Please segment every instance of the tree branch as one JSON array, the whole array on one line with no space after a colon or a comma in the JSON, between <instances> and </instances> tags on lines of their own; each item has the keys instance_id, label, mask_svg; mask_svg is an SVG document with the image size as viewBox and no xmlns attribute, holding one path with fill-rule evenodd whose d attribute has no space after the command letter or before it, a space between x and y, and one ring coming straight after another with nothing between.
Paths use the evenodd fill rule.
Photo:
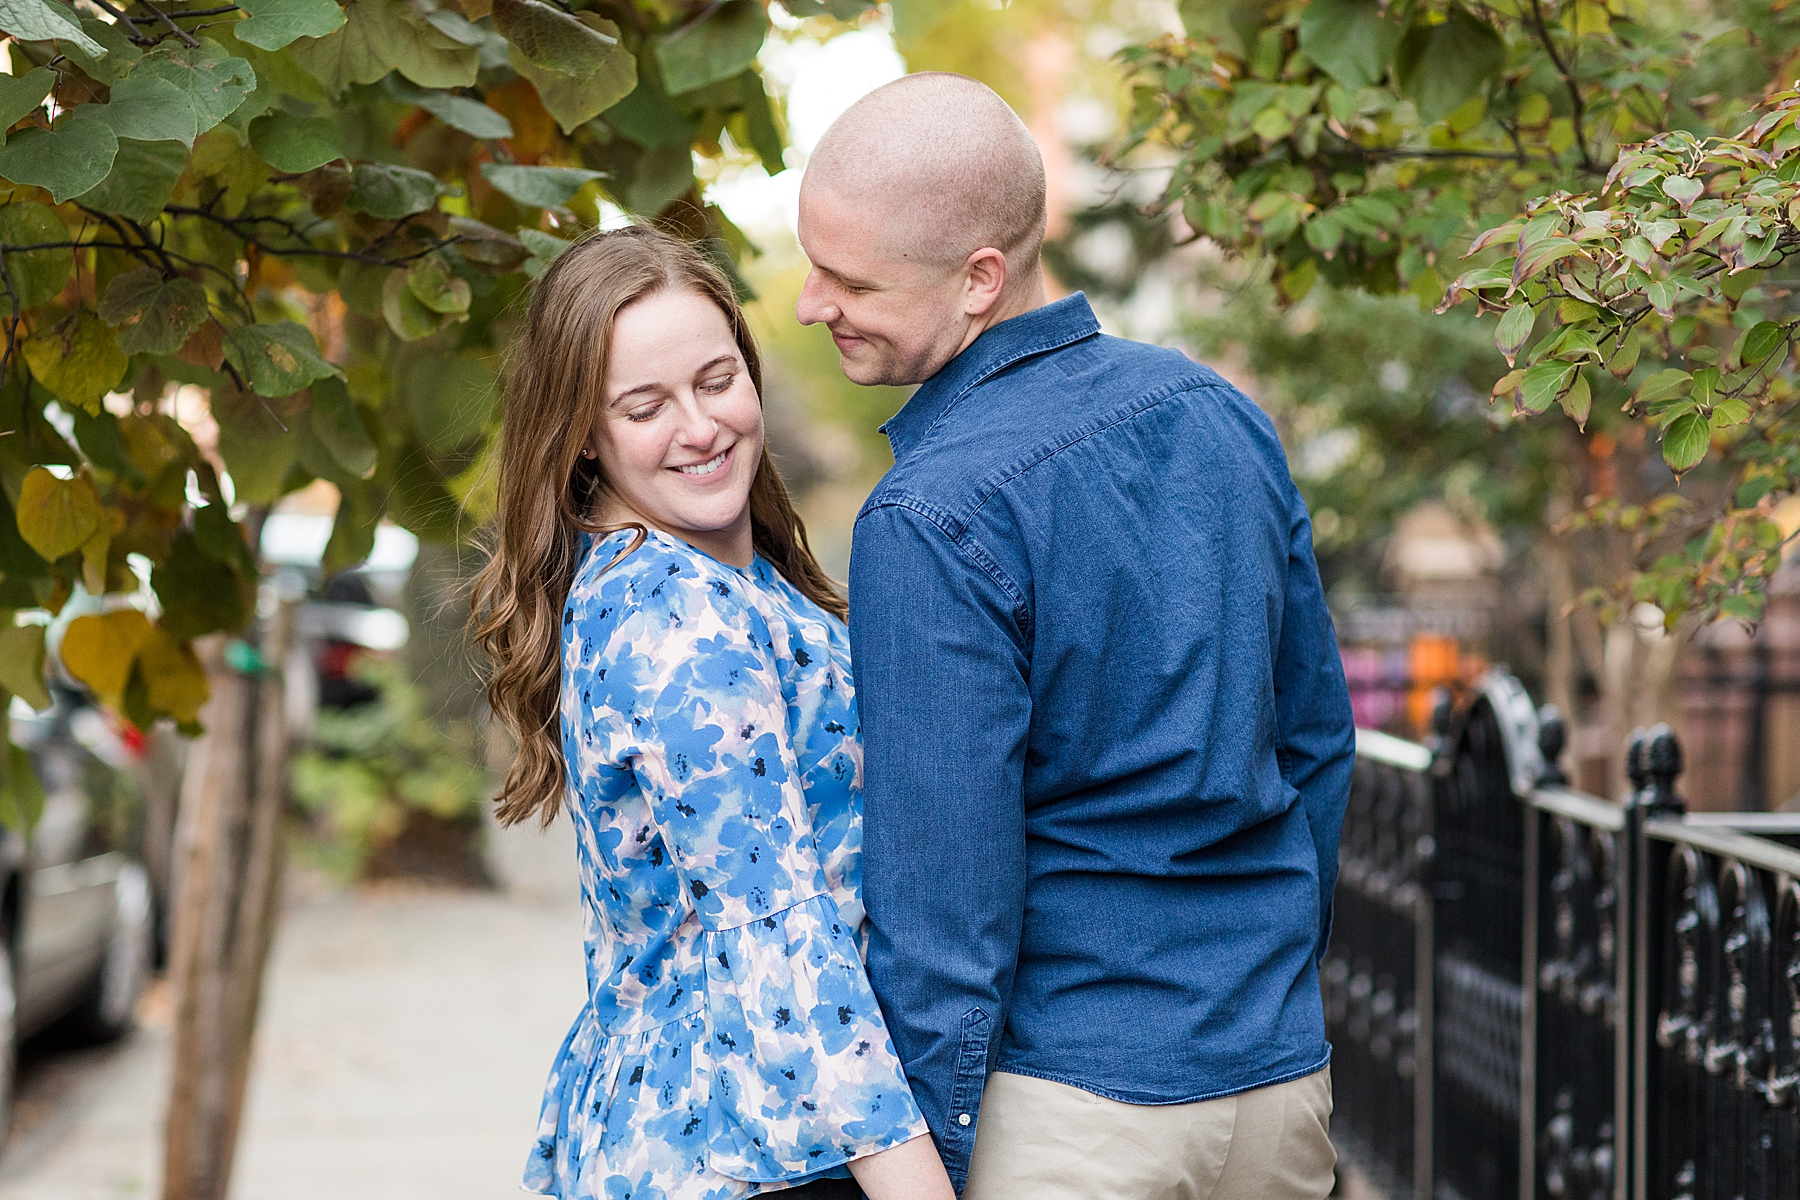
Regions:
<instances>
[{"instance_id":1,"label":"tree branch","mask_svg":"<svg viewBox=\"0 0 1800 1200\"><path fill-rule=\"evenodd\" d=\"M1584 126L1585 106L1580 90L1570 70L1557 51L1543 16L1540 0L1531 0L1532 17L1539 39L1564 83L1572 102L1572 126L1576 142L1580 149L1582 169L1590 173L1598 172L1598 168L1593 161L1586 139Z\"/></svg>"}]
</instances>

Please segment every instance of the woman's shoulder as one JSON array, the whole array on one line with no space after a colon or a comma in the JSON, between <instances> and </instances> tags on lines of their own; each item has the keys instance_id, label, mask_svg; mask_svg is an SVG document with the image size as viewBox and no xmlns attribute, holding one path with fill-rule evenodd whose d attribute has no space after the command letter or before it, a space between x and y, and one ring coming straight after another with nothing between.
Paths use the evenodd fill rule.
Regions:
<instances>
[{"instance_id":1,"label":"woman's shoulder","mask_svg":"<svg viewBox=\"0 0 1800 1200\"><path fill-rule=\"evenodd\" d=\"M741 575L685 543L651 528L642 534L642 543L630 549L639 536L636 526L593 538L575 574L564 621L591 626L596 622L615 624L639 613L679 627L708 610L730 621L743 615L748 581Z\"/></svg>"}]
</instances>

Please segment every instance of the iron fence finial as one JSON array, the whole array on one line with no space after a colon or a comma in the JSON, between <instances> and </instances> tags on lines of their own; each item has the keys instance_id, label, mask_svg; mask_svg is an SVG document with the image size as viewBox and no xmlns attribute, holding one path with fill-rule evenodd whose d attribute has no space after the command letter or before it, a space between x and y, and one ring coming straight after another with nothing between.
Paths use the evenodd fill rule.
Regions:
<instances>
[{"instance_id":1,"label":"iron fence finial","mask_svg":"<svg viewBox=\"0 0 1800 1200\"><path fill-rule=\"evenodd\" d=\"M1683 771L1683 756L1678 737L1667 724L1658 724L1647 732L1645 757L1651 782L1649 794L1644 798L1644 803L1652 809L1681 810L1684 806L1674 787L1675 780Z\"/></svg>"},{"instance_id":2,"label":"iron fence finial","mask_svg":"<svg viewBox=\"0 0 1800 1200\"><path fill-rule=\"evenodd\" d=\"M1642 791L1650 782L1650 770L1648 758L1648 731L1642 727L1633 730L1629 739L1626 757L1626 771L1634 793Z\"/></svg>"},{"instance_id":3,"label":"iron fence finial","mask_svg":"<svg viewBox=\"0 0 1800 1200\"><path fill-rule=\"evenodd\" d=\"M1566 732L1563 718L1556 705L1547 704L1538 709L1538 745L1543 761L1543 766L1538 782L1544 786L1565 786L1570 780L1558 762L1565 748Z\"/></svg>"}]
</instances>

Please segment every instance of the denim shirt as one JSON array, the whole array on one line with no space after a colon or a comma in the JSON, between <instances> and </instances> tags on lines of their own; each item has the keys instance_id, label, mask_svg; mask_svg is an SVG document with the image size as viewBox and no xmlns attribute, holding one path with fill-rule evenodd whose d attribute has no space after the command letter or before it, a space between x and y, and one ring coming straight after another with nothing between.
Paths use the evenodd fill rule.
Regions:
<instances>
[{"instance_id":1,"label":"denim shirt","mask_svg":"<svg viewBox=\"0 0 1800 1200\"><path fill-rule=\"evenodd\" d=\"M1305 1076L1328 1062L1316 967L1326 939L1355 739L1346 683L1311 547L1311 527L1271 422L1217 374L1176 352L1104 336L1079 293L993 327L925 384L885 427L896 461L857 517L850 574L852 650L865 739L865 900L871 925L868 969L911 1084L959 1192L966 1178L987 1075L997 1069L1059 1082L1127 1103L1171 1104L1212 1098Z\"/></svg>"}]
</instances>

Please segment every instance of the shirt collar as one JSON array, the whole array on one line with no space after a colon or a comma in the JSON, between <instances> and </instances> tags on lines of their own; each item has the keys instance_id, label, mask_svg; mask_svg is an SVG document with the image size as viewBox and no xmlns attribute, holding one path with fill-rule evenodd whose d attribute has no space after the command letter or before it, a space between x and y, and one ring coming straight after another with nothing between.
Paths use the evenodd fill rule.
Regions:
<instances>
[{"instance_id":1,"label":"shirt collar","mask_svg":"<svg viewBox=\"0 0 1800 1200\"><path fill-rule=\"evenodd\" d=\"M1078 292L1000 323L986 331L915 391L901 409L882 426L897 462L920 443L935 423L970 389L1017 362L1091 337L1101 330L1084 293Z\"/></svg>"}]
</instances>

